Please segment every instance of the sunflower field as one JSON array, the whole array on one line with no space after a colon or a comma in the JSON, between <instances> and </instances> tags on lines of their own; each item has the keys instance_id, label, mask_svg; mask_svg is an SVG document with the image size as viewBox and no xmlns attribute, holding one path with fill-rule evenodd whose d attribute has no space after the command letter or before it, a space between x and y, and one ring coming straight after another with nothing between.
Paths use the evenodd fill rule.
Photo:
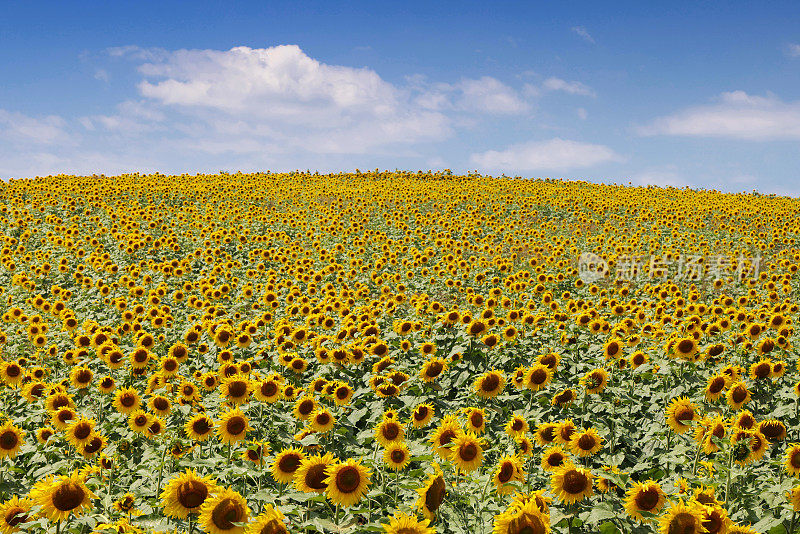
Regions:
<instances>
[{"instance_id":1,"label":"sunflower field","mask_svg":"<svg viewBox=\"0 0 800 534\"><path fill-rule=\"evenodd\" d=\"M198 175L53 176L0 183L0 532L269 534L309 532L468 533L736 534L800 532L800 364L797 341L800 200L785 197L470 175L376 171L326 175L311 172Z\"/></svg>"}]
</instances>

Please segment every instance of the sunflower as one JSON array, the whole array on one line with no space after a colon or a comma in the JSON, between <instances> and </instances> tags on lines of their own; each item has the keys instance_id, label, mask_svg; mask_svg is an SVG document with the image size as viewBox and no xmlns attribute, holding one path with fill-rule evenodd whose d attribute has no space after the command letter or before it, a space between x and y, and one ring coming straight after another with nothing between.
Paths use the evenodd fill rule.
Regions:
<instances>
[{"instance_id":1,"label":"sunflower","mask_svg":"<svg viewBox=\"0 0 800 534\"><path fill-rule=\"evenodd\" d=\"M405 435L403 426L398 422L396 420L384 418L375 428L374 435L376 440L384 447L388 447L391 443L404 441Z\"/></svg>"},{"instance_id":2,"label":"sunflower","mask_svg":"<svg viewBox=\"0 0 800 534\"><path fill-rule=\"evenodd\" d=\"M574 434L577 430L577 428L572 419L567 419L557 423L554 433L555 437L555 442L559 444L568 446Z\"/></svg>"},{"instance_id":3,"label":"sunflower","mask_svg":"<svg viewBox=\"0 0 800 534\"><path fill-rule=\"evenodd\" d=\"M21 530L20 526L28 521L31 517L31 509L33 502L29 499L22 499L15 496L10 499L0 504L0 533L5 534L9 534Z\"/></svg>"},{"instance_id":4,"label":"sunflower","mask_svg":"<svg viewBox=\"0 0 800 534\"><path fill-rule=\"evenodd\" d=\"M786 497L789 502L792 506L795 512L800 511L800 486L796 486L790 490L786 491Z\"/></svg>"},{"instance_id":5,"label":"sunflower","mask_svg":"<svg viewBox=\"0 0 800 534\"><path fill-rule=\"evenodd\" d=\"M666 496L659 484L652 480L643 483L637 482L628 490L625 500L625 510L633 517L640 520L645 520L642 512L654 514L659 514L666 502Z\"/></svg>"},{"instance_id":6,"label":"sunflower","mask_svg":"<svg viewBox=\"0 0 800 534\"><path fill-rule=\"evenodd\" d=\"M554 494L557 495L564 504L572 504L592 495L593 493L593 474L588 470L574 465L570 463L567 463L556 469L551 476L551 487Z\"/></svg>"},{"instance_id":7,"label":"sunflower","mask_svg":"<svg viewBox=\"0 0 800 534\"><path fill-rule=\"evenodd\" d=\"M148 428L151 424L152 420L152 416L141 410L137 410L129 414L128 423L129 428L134 432L142 434L146 433Z\"/></svg>"},{"instance_id":8,"label":"sunflower","mask_svg":"<svg viewBox=\"0 0 800 534\"><path fill-rule=\"evenodd\" d=\"M474 383L473 388L478 396L485 399L494 398L502 392L505 386L505 378L502 371L494 370L487 372L477 378Z\"/></svg>"},{"instance_id":9,"label":"sunflower","mask_svg":"<svg viewBox=\"0 0 800 534\"><path fill-rule=\"evenodd\" d=\"M354 391L347 383L341 382L336 384L336 386L333 390L332 394L334 401L337 406L342 406L350 404Z\"/></svg>"},{"instance_id":10,"label":"sunflower","mask_svg":"<svg viewBox=\"0 0 800 534\"><path fill-rule=\"evenodd\" d=\"M246 403L253 389L249 379L243 376L238 375L234 375L225 379L219 386L220 395L224 397L226 401L232 404L239 405Z\"/></svg>"},{"instance_id":11,"label":"sunflower","mask_svg":"<svg viewBox=\"0 0 800 534\"><path fill-rule=\"evenodd\" d=\"M412 412L411 419L412 425L416 428L421 428L427 425L432 419L434 414L434 410L431 404L424 403L416 406Z\"/></svg>"},{"instance_id":12,"label":"sunflower","mask_svg":"<svg viewBox=\"0 0 800 534\"><path fill-rule=\"evenodd\" d=\"M450 448L451 442L464 433L457 418L449 414L443 418L438 426L429 440L435 448L436 453L442 458L447 459L450 453Z\"/></svg>"},{"instance_id":13,"label":"sunflower","mask_svg":"<svg viewBox=\"0 0 800 534\"><path fill-rule=\"evenodd\" d=\"M426 382L433 382L438 378L446 371L448 364L447 360L440 358L432 358L425 362L425 363L420 371L419 375L422 380Z\"/></svg>"},{"instance_id":14,"label":"sunflower","mask_svg":"<svg viewBox=\"0 0 800 534\"><path fill-rule=\"evenodd\" d=\"M672 400L665 410L665 415L668 426L678 434L683 434L691 429L691 422L700 418L695 405L686 397L680 397Z\"/></svg>"},{"instance_id":15,"label":"sunflower","mask_svg":"<svg viewBox=\"0 0 800 534\"><path fill-rule=\"evenodd\" d=\"M541 511L534 501L530 501L521 506L511 506L504 512L495 516L493 534L547 534L551 531L549 515Z\"/></svg>"},{"instance_id":16,"label":"sunflower","mask_svg":"<svg viewBox=\"0 0 800 534\"><path fill-rule=\"evenodd\" d=\"M257 383L254 391L256 399L262 402L273 403L281 399L283 392L281 385L278 381L273 378L269 378L259 383Z\"/></svg>"},{"instance_id":17,"label":"sunflower","mask_svg":"<svg viewBox=\"0 0 800 534\"><path fill-rule=\"evenodd\" d=\"M388 524L383 525L384 532L387 534L435 534L436 530L429 526L430 522L427 518L419 522L416 516L403 513L398 511L390 520Z\"/></svg>"},{"instance_id":18,"label":"sunflower","mask_svg":"<svg viewBox=\"0 0 800 534\"><path fill-rule=\"evenodd\" d=\"M91 500L99 498L89 490L85 484L85 479L77 471L69 476L50 476L34 485L30 492L30 497L33 502L40 507L39 514L45 517L52 522L65 521L71 514L80 515L91 506Z\"/></svg>"},{"instance_id":19,"label":"sunflower","mask_svg":"<svg viewBox=\"0 0 800 534\"><path fill-rule=\"evenodd\" d=\"M758 430L765 435L771 444L784 440L787 436L787 430L785 425L780 421L776 419L772 419L763 421L758 424Z\"/></svg>"},{"instance_id":20,"label":"sunflower","mask_svg":"<svg viewBox=\"0 0 800 534\"><path fill-rule=\"evenodd\" d=\"M290 534L284 521L285 517L281 511L273 507L273 504L266 504L263 512L247 527L246 534Z\"/></svg>"},{"instance_id":21,"label":"sunflower","mask_svg":"<svg viewBox=\"0 0 800 534\"><path fill-rule=\"evenodd\" d=\"M0 362L0 381L11 387L15 387L20 384L25 376L24 369L16 362L12 361L10 362Z\"/></svg>"},{"instance_id":22,"label":"sunflower","mask_svg":"<svg viewBox=\"0 0 800 534\"><path fill-rule=\"evenodd\" d=\"M581 378L580 383L583 384L586 389L586 393L591 394L595 394L601 392L606 386L608 384L609 376L608 372L603 368L597 368L588 372Z\"/></svg>"},{"instance_id":23,"label":"sunflower","mask_svg":"<svg viewBox=\"0 0 800 534\"><path fill-rule=\"evenodd\" d=\"M731 523L726 510L720 506L716 505L717 506L705 506L702 511L702 525L705 530L704 532L708 534L726 534Z\"/></svg>"},{"instance_id":24,"label":"sunflower","mask_svg":"<svg viewBox=\"0 0 800 534\"><path fill-rule=\"evenodd\" d=\"M724 391L728 384L728 378L723 374L718 374L709 378L705 389L705 396L708 401L716 401L722 396Z\"/></svg>"},{"instance_id":25,"label":"sunflower","mask_svg":"<svg viewBox=\"0 0 800 534\"><path fill-rule=\"evenodd\" d=\"M325 491L328 498L335 504L344 507L348 507L358 503L363 497L370 483L370 470L355 460L349 459L344 462L339 462L329 466L325 473L329 476L324 481L327 486Z\"/></svg>"},{"instance_id":26,"label":"sunflower","mask_svg":"<svg viewBox=\"0 0 800 534\"><path fill-rule=\"evenodd\" d=\"M507 484L515 482L524 482L525 476L520 460L515 456L506 455L499 460L496 468L493 474L492 480L495 486L498 495L505 495L512 492L513 488Z\"/></svg>"},{"instance_id":27,"label":"sunflower","mask_svg":"<svg viewBox=\"0 0 800 534\"><path fill-rule=\"evenodd\" d=\"M534 434L535 439L540 445L545 446L552 444L558 439L558 429L559 425L557 423L543 422L538 425Z\"/></svg>"},{"instance_id":28,"label":"sunflower","mask_svg":"<svg viewBox=\"0 0 800 534\"><path fill-rule=\"evenodd\" d=\"M161 395L157 395L148 400L148 406L155 414L160 415L168 415L171 410L171 404L170 400L166 397Z\"/></svg>"},{"instance_id":29,"label":"sunflower","mask_svg":"<svg viewBox=\"0 0 800 534\"><path fill-rule=\"evenodd\" d=\"M66 432L67 441L72 444L76 448L85 443L88 442L96 424L94 420L82 417L79 419L73 419L67 427Z\"/></svg>"},{"instance_id":30,"label":"sunflower","mask_svg":"<svg viewBox=\"0 0 800 534\"><path fill-rule=\"evenodd\" d=\"M185 473L180 474L172 479L166 486L160 495L166 516L183 519L190 513L197 513L210 494L217 491L216 481L208 477L198 476L193 470L187 469Z\"/></svg>"},{"instance_id":31,"label":"sunflower","mask_svg":"<svg viewBox=\"0 0 800 534\"><path fill-rule=\"evenodd\" d=\"M221 416L216 432L222 442L228 444L234 443L245 439L247 430L252 430L249 424L249 420L239 408L229 410Z\"/></svg>"},{"instance_id":32,"label":"sunflower","mask_svg":"<svg viewBox=\"0 0 800 534\"><path fill-rule=\"evenodd\" d=\"M42 427L37 430L36 434L37 440L41 445L47 442L49 438L55 434L55 430L51 427Z\"/></svg>"},{"instance_id":33,"label":"sunflower","mask_svg":"<svg viewBox=\"0 0 800 534\"><path fill-rule=\"evenodd\" d=\"M253 463L257 465L262 465L265 456L269 455L269 444L253 440L249 443L247 448L242 452L241 457L245 460Z\"/></svg>"},{"instance_id":34,"label":"sunflower","mask_svg":"<svg viewBox=\"0 0 800 534\"><path fill-rule=\"evenodd\" d=\"M332 413L326 408L322 407L318 407L309 415L309 424L312 429L317 432L324 433L333 429L336 421Z\"/></svg>"},{"instance_id":35,"label":"sunflower","mask_svg":"<svg viewBox=\"0 0 800 534\"><path fill-rule=\"evenodd\" d=\"M385 462L389 468L395 471L399 471L405 468L410 462L411 455L408 446L403 442L394 442L387 445L383 457Z\"/></svg>"},{"instance_id":36,"label":"sunflower","mask_svg":"<svg viewBox=\"0 0 800 534\"><path fill-rule=\"evenodd\" d=\"M277 454L270 467L273 478L280 483L288 483L292 482L295 473L306 456L302 449L292 448L288 449L283 449Z\"/></svg>"},{"instance_id":37,"label":"sunflower","mask_svg":"<svg viewBox=\"0 0 800 534\"><path fill-rule=\"evenodd\" d=\"M295 418L301 421L307 421L312 412L317 408L317 403L314 397L309 395L304 395L295 402L294 408L292 413Z\"/></svg>"},{"instance_id":38,"label":"sunflower","mask_svg":"<svg viewBox=\"0 0 800 534\"><path fill-rule=\"evenodd\" d=\"M85 443L81 444L77 449L86 459L90 459L96 454L104 450L107 445L107 439L100 434L93 432Z\"/></svg>"},{"instance_id":39,"label":"sunflower","mask_svg":"<svg viewBox=\"0 0 800 534\"><path fill-rule=\"evenodd\" d=\"M132 413L140 408L141 398L137 390L129 387L125 387L117 389L112 406L120 413L126 415Z\"/></svg>"},{"instance_id":40,"label":"sunflower","mask_svg":"<svg viewBox=\"0 0 800 534\"><path fill-rule=\"evenodd\" d=\"M485 410L481 408L472 407L465 409L466 421L466 430L472 432L477 435L484 434L486 426L486 414Z\"/></svg>"},{"instance_id":41,"label":"sunflower","mask_svg":"<svg viewBox=\"0 0 800 534\"><path fill-rule=\"evenodd\" d=\"M293 480L295 488L299 491L307 493L324 493L327 486L324 481L327 478L326 469L337 461L331 452L324 455L319 455L309 456L303 459L294 473Z\"/></svg>"},{"instance_id":42,"label":"sunflower","mask_svg":"<svg viewBox=\"0 0 800 534\"><path fill-rule=\"evenodd\" d=\"M433 520L447 493L442 471L438 464L434 463L434 473L430 475L422 487L416 490L419 496L417 501L416 506L427 519Z\"/></svg>"},{"instance_id":43,"label":"sunflower","mask_svg":"<svg viewBox=\"0 0 800 534\"><path fill-rule=\"evenodd\" d=\"M729 387L726 397L728 405L733 409L738 410L751 399L751 395L745 383L741 381L737 381Z\"/></svg>"},{"instance_id":44,"label":"sunflower","mask_svg":"<svg viewBox=\"0 0 800 534\"><path fill-rule=\"evenodd\" d=\"M671 505L659 520L661 534L672 534L678 532L682 534L699 534L705 532L703 525L703 506L691 503L687 506L682 500Z\"/></svg>"},{"instance_id":45,"label":"sunflower","mask_svg":"<svg viewBox=\"0 0 800 534\"><path fill-rule=\"evenodd\" d=\"M97 387L100 392L104 394L108 394L112 392L116 385L116 383L112 376L105 376L99 380Z\"/></svg>"},{"instance_id":46,"label":"sunflower","mask_svg":"<svg viewBox=\"0 0 800 534\"><path fill-rule=\"evenodd\" d=\"M692 337L686 337L676 340L672 346L675 355L686 360L692 360L698 351L697 341Z\"/></svg>"},{"instance_id":47,"label":"sunflower","mask_svg":"<svg viewBox=\"0 0 800 534\"><path fill-rule=\"evenodd\" d=\"M593 427L588 429L576 431L571 437L569 444L570 452L575 455L581 457L591 456L601 449L603 439Z\"/></svg>"},{"instance_id":48,"label":"sunflower","mask_svg":"<svg viewBox=\"0 0 800 534\"><path fill-rule=\"evenodd\" d=\"M201 413L194 416L185 424L184 429L187 436L197 441L205 441L210 437L214 429L214 422L209 417Z\"/></svg>"},{"instance_id":49,"label":"sunflower","mask_svg":"<svg viewBox=\"0 0 800 534\"><path fill-rule=\"evenodd\" d=\"M205 500L201 507L198 522L204 532L211 534L243 534L245 529L241 524L248 522L250 511L245 500L239 493L229 489L224 488Z\"/></svg>"},{"instance_id":50,"label":"sunflower","mask_svg":"<svg viewBox=\"0 0 800 534\"><path fill-rule=\"evenodd\" d=\"M800 474L800 444L794 443L787 449L784 455L784 464L786 472L793 476L796 476Z\"/></svg>"},{"instance_id":51,"label":"sunflower","mask_svg":"<svg viewBox=\"0 0 800 534\"><path fill-rule=\"evenodd\" d=\"M8 457L12 458L16 456L21 447L24 442L24 431L14 425L9 420L0 427L0 460L3 458Z\"/></svg>"},{"instance_id":52,"label":"sunflower","mask_svg":"<svg viewBox=\"0 0 800 534\"><path fill-rule=\"evenodd\" d=\"M543 470L552 472L569 461L569 455L559 446L554 446L544 451L540 465Z\"/></svg>"},{"instance_id":53,"label":"sunflower","mask_svg":"<svg viewBox=\"0 0 800 534\"><path fill-rule=\"evenodd\" d=\"M528 422L521 416L517 414L513 414L507 423L505 427L505 432L512 437L517 437L524 436L527 432L529 428Z\"/></svg>"},{"instance_id":54,"label":"sunflower","mask_svg":"<svg viewBox=\"0 0 800 534\"><path fill-rule=\"evenodd\" d=\"M483 450L481 440L471 433L463 433L453 439L450 449L449 460L454 463L458 470L465 473L473 471L481 465L483 458Z\"/></svg>"}]
</instances>

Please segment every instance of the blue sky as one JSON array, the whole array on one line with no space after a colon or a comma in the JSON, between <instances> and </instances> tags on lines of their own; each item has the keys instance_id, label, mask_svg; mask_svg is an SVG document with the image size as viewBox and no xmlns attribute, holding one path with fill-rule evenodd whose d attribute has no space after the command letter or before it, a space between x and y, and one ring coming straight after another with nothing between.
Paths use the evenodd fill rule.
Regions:
<instances>
[{"instance_id":1,"label":"blue sky","mask_svg":"<svg viewBox=\"0 0 800 534\"><path fill-rule=\"evenodd\" d=\"M5 2L0 32L0 178L60 173L183 172L275 170L436 169L623 183L669 185L800 195L800 10L795 2L669 2L660 7L641 2L454 3L196 2Z\"/></svg>"}]
</instances>

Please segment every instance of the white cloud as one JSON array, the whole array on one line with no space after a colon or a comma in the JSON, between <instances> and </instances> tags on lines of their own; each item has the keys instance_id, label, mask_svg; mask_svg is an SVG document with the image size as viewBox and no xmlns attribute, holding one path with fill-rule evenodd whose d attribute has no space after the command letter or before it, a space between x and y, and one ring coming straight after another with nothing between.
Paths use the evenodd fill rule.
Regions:
<instances>
[{"instance_id":1,"label":"white cloud","mask_svg":"<svg viewBox=\"0 0 800 534\"><path fill-rule=\"evenodd\" d=\"M595 42L594 38L590 35L586 28L582 26L574 26L570 30L580 36L581 38L590 43L594 44Z\"/></svg>"},{"instance_id":2,"label":"white cloud","mask_svg":"<svg viewBox=\"0 0 800 534\"><path fill-rule=\"evenodd\" d=\"M531 107L520 98L515 90L494 78L486 76L479 79L471 79L463 80L455 87L462 93L457 103L459 108L466 111L483 112L493 114L514 114L527 112Z\"/></svg>"},{"instance_id":3,"label":"white cloud","mask_svg":"<svg viewBox=\"0 0 800 534\"><path fill-rule=\"evenodd\" d=\"M537 141L513 145L502 151L489 151L473 154L470 159L472 163L485 170L506 171L512 172L549 170L558 171L565 171L570 169L591 167L599 164L623 160L620 156L608 147L603 145L583 143L559 138L554 138L546 141Z\"/></svg>"},{"instance_id":4,"label":"white cloud","mask_svg":"<svg viewBox=\"0 0 800 534\"><path fill-rule=\"evenodd\" d=\"M595 97L596 95L592 89L584 84L576 81L568 82L562 79L554 77L550 77L543 82L543 89L550 91L562 91L574 95L578 95Z\"/></svg>"},{"instance_id":5,"label":"white cloud","mask_svg":"<svg viewBox=\"0 0 800 534\"><path fill-rule=\"evenodd\" d=\"M62 117L52 115L40 118L33 117L17 112L12 112L0 109L0 137L14 144L23 143L46 144L68 142L70 137L65 130L66 123Z\"/></svg>"},{"instance_id":6,"label":"white cloud","mask_svg":"<svg viewBox=\"0 0 800 534\"><path fill-rule=\"evenodd\" d=\"M221 146L235 142L235 135L244 137L242 146L257 149L257 140L270 147L282 147L284 151L297 149L320 153L362 153L383 146L441 140L451 135L450 120L434 106L423 106L411 99L409 91L394 86L369 69L324 64L308 56L296 45L284 45L263 49L236 47L226 51L212 50L184 50L144 54L128 49L116 53L147 59L138 68L145 78L139 85L140 94L166 111L173 112L187 120L198 120L211 127L206 136L226 134L225 140L205 140L208 145ZM499 97L491 103L500 108L504 101Z\"/></svg>"},{"instance_id":7,"label":"white cloud","mask_svg":"<svg viewBox=\"0 0 800 534\"><path fill-rule=\"evenodd\" d=\"M749 95L741 90L722 94L716 103L704 106L693 107L668 116L657 118L650 124L637 129L638 133L645 136L661 135L730 138L759 141L774 140L793 140L800 139L800 101L785 102L772 95L764 97Z\"/></svg>"},{"instance_id":8,"label":"white cloud","mask_svg":"<svg viewBox=\"0 0 800 534\"><path fill-rule=\"evenodd\" d=\"M793 43L788 45L787 52L790 57L800 57L800 44L797 44Z\"/></svg>"}]
</instances>

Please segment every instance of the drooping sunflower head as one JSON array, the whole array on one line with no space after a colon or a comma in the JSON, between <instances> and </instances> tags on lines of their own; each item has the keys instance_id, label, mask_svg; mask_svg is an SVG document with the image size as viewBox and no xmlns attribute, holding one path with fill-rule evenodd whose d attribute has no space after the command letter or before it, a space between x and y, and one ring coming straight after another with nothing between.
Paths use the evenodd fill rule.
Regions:
<instances>
[{"instance_id":1,"label":"drooping sunflower head","mask_svg":"<svg viewBox=\"0 0 800 534\"><path fill-rule=\"evenodd\" d=\"M434 414L434 410L432 405L425 403L416 406L412 412L411 419L412 425L416 428L420 428L426 426L431 420Z\"/></svg>"},{"instance_id":2,"label":"drooping sunflower head","mask_svg":"<svg viewBox=\"0 0 800 534\"><path fill-rule=\"evenodd\" d=\"M199 523L205 532L212 534L243 534L246 528L240 524L248 522L250 511L245 500L239 493L226 488L218 490L211 497L206 499L200 510Z\"/></svg>"},{"instance_id":3,"label":"drooping sunflower head","mask_svg":"<svg viewBox=\"0 0 800 534\"><path fill-rule=\"evenodd\" d=\"M444 481L443 474L438 464L434 464L434 473L430 475L423 486L417 490L419 497L417 501L416 506L427 519L433 520L446 495L446 486Z\"/></svg>"},{"instance_id":4,"label":"drooping sunflower head","mask_svg":"<svg viewBox=\"0 0 800 534\"><path fill-rule=\"evenodd\" d=\"M211 478L198 476L193 470L187 469L185 473L180 474L172 479L166 486L160 495L164 509L164 514L168 516L183 519L191 513L197 513L208 497L217 490L216 482Z\"/></svg>"},{"instance_id":5,"label":"drooping sunflower head","mask_svg":"<svg viewBox=\"0 0 800 534\"><path fill-rule=\"evenodd\" d=\"M0 531L4 534L10 534L20 530L22 525L32 519L31 509L33 505L33 501L25 498L21 499L17 496L15 496L0 504Z\"/></svg>"}]
</instances>

